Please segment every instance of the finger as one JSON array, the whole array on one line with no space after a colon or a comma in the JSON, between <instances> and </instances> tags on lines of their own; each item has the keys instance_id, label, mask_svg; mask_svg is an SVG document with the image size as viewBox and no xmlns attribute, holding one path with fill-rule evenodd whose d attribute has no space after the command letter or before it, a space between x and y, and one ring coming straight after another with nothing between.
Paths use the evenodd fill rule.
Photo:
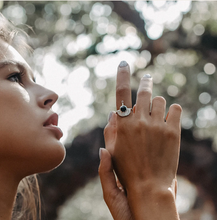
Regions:
<instances>
[{"instance_id":1,"label":"finger","mask_svg":"<svg viewBox=\"0 0 217 220\"><path fill-rule=\"evenodd\" d=\"M116 137L117 128L117 124L116 119L117 121L117 116L115 112L111 112L109 115L109 119L108 123L105 128L104 131L104 136L106 148L109 152L109 153L113 155L115 143Z\"/></svg>"},{"instance_id":2,"label":"finger","mask_svg":"<svg viewBox=\"0 0 217 220\"><path fill-rule=\"evenodd\" d=\"M170 106L166 122L168 123L166 124L173 126L174 128L178 128L180 127L180 123L182 110L181 106L177 104L174 104Z\"/></svg>"},{"instance_id":3,"label":"finger","mask_svg":"<svg viewBox=\"0 0 217 220\"><path fill-rule=\"evenodd\" d=\"M116 179L113 170L112 160L111 156L107 150L105 149L101 149L100 152L100 159L99 174L103 192L104 199L108 206L115 199L111 196L114 195L114 196L117 195L120 191L118 187L117 188Z\"/></svg>"},{"instance_id":4,"label":"finger","mask_svg":"<svg viewBox=\"0 0 217 220\"><path fill-rule=\"evenodd\" d=\"M145 74L147 75L143 76L140 82L139 88L137 94L136 109L135 113L138 114L142 114L146 116L148 116L150 111L151 98L152 94L152 90L153 84L152 78L149 74Z\"/></svg>"},{"instance_id":5,"label":"finger","mask_svg":"<svg viewBox=\"0 0 217 220\"><path fill-rule=\"evenodd\" d=\"M165 113L166 104L166 100L162 97L160 96L155 97L152 101L152 104L151 115L154 120L159 121L164 121Z\"/></svg>"},{"instance_id":6,"label":"finger","mask_svg":"<svg viewBox=\"0 0 217 220\"><path fill-rule=\"evenodd\" d=\"M116 127L116 122L117 124L116 119L116 113L117 112L113 111L111 113L110 111L108 118L108 122L105 128L105 129L109 127L113 128L113 131Z\"/></svg>"},{"instance_id":7,"label":"finger","mask_svg":"<svg viewBox=\"0 0 217 220\"><path fill-rule=\"evenodd\" d=\"M129 108L133 107L132 106L131 95L130 78L130 70L129 66L126 61L122 61L119 65L117 73L117 77L116 92L116 104L117 110L119 109L122 104L122 100L124 102L124 106L125 105Z\"/></svg>"}]
</instances>

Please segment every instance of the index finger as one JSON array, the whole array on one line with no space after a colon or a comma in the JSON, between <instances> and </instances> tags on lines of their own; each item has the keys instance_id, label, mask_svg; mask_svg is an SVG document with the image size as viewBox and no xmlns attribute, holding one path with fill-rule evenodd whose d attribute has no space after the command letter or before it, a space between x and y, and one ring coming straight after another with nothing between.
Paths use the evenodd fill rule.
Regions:
<instances>
[{"instance_id":1,"label":"index finger","mask_svg":"<svg viewBox=\"0 0 217 220\"><path fill-rule=\"evenodd\" d=\"M128 108L132 108L131 94L130 79L130 69L128 63L125 61L121 61L121 62L118 67L117 76L116 93L116 104L117 110L119 109L122 104L122 102L123 100L123 104L127 106Z\"/></svg>"}]
</instances>

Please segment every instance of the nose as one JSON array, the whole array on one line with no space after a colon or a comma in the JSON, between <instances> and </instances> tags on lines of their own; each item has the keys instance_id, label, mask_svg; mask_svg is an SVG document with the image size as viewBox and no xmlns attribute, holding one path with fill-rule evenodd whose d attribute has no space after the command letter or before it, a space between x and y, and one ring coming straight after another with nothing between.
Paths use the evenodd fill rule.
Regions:
<instances>
[{"instance_id":1,"label":"nose","mask_svg":"<svg viewBox=\"0 0 217 220\"><path fill-rule=\"evenodd\" d=\"M57 100L58 99L58 95L54 92L41 86L38 87L40 88L38 88L40 92L40 95L39 93L37 101L39 106L39 107L43 108L50 109Z\"/></svg>"}]
</instances>

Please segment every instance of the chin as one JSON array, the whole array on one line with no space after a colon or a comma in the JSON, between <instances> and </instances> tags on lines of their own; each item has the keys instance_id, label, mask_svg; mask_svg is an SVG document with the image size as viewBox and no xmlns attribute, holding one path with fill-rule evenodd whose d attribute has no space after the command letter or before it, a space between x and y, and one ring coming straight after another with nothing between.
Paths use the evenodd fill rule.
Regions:
<instances>
[{"instance_id":1,"label":"chin","mask_svg":"<svg viewBox=\"0 0 217 220\"><path fill-rule=\"evenodd\" d=\"M31 175L37 173L45 173L50 171L56 168L64 161L66 153L65 148L61 142L59 141L55 141L55 142L47 144L46 143L40 151L37 150L37 152L34 156L32 153L31 158L29 161L31 164L29 167L28 175Z\"/></svg>"},{"instance_id":2,"label":"chin","mask_svg":"<svg viewBox=\"0 0 217 220\"><path fill-rule=\"evenodd\" d=\"M45 157L43 156L41 163L42 164L44 165L40 168L42 168L40 172L40 173L47 172L48 172L56 168L60 165L61 165L64 160L66 155L66 151L64 146L59 141L59 146L52 147L52 151Z\"/></svg>"},{"instance_id":3,"label":"chin","mask_svg":"<svg viewBox=\"0 0 217 220\"><path fill-rule=\"evenodd\" d=\"M63 151L61 155L60 153L58 156L59 157L53 158L52 159L48 165L47 166L46 170L45 170L40 173L44 173L49 172L55 169L62 164L65 158L65 149L63 154Z\"/></svg>"}]
</instances>

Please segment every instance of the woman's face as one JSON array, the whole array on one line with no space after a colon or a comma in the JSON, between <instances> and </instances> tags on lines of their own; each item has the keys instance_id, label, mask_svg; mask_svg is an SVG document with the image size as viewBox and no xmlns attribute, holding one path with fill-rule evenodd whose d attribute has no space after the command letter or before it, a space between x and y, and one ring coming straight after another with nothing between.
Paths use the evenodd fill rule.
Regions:
<instances>
[{"instance_id":1,"label":"woman's face","mask_svg":"<svg viewBox=\"0 0 217 220\"><path fill-rule=\"evenodd\" d=\"M16 50L5 42L0 39L0 173L2 168L12 172L12 171L21 176L29 175L35 173L48 171L61 163L65 155L65 149L59 140L62 135L61 130L55 126L57 123L57 117L52 110L52 106L56 101L58 97L55 93L35 83L31 69L26 62Z\"/></svg>"}]
</instances>

